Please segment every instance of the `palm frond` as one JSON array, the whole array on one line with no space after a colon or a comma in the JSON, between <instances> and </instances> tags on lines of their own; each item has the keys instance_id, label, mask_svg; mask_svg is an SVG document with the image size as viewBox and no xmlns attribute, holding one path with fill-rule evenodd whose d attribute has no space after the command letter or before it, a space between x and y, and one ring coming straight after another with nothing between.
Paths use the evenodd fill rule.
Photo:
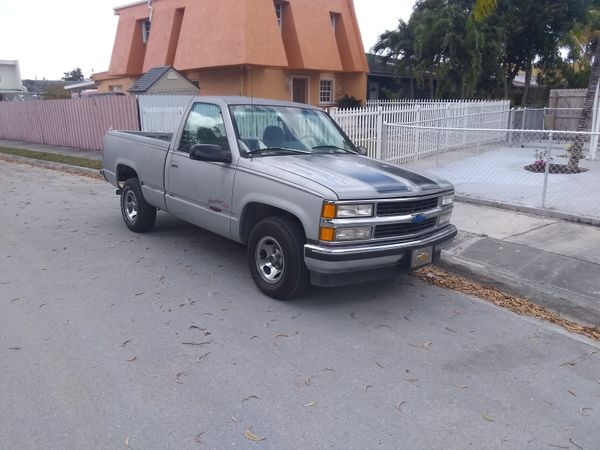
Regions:
<instances>
[{"instance_id":1,"label":"palm frond","mask_svg":"<svg viewBox=\"0 0 600 450\"><path fill-rule=\"evenodd\" d=\"M496 10L497 6L497 0L476 0L472 14L475 21L480 22L484 21L488 17Z\"/></svg>"}]
</instances>

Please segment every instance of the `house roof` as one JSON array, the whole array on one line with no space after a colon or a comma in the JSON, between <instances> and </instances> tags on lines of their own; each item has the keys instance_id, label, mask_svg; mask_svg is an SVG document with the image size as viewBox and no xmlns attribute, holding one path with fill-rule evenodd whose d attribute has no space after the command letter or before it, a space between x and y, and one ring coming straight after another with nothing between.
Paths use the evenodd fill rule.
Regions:
<instances>
[{"instance_id":1,"label":"house roof","mask_svg":"<svg viewBox=\"0 0 600 450\"><path fill-rule=\"evenodd\" d=\"M140 93L145 92L149 89L164 75L171 69L176 70L171 66L162 66L160 67L156 67L151 69L139 78L133 85L129 90L129 92L136 93ZM185 78L183 74L182 74L177 71L181 76Z\"/></svg>"},{"instance_id":2,"label":"house roof","mask_svg":"<svg viewBox=\"0 0 600 450\"><path fill-rule=\"evenodd\" d=\"M384 62L384 56L368 53L366 54L369 67L369 74L374 75L390 77L394 77L396 70L396 61L392 59Z\"/></svg>"}]
</instances>

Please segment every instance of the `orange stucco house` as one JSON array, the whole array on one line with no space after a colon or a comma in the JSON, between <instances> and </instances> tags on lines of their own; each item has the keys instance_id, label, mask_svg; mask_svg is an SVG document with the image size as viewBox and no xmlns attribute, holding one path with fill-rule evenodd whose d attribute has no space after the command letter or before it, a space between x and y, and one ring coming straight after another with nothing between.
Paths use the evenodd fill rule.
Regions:
<instances>
[{"instance_id":1,"label":"orange stucco house","mask_svg":"<svg viewBox=\"0 0 600 450\"><path fill-rule=\"evenodd\" d=\"M340 97L347 95L365 100L368 66L352 0L153 0L137 2L114 9L119 21L109 71L94 75L101 91L126 91L144 73L157 66L173 66L191 80L198 83L201 95L239 95L291 100L323 106L331 105Z\"/></svg>"}]
</instances>

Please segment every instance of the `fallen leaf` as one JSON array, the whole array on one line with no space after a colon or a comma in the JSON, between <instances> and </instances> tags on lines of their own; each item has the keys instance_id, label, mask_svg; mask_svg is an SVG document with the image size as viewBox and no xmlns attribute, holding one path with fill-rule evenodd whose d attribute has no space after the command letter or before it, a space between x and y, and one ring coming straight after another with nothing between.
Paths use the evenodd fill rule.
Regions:
<instances>
[{"instance_id":1,"label":"fallen leaf","mask_svg":"<svg viewBox=\"0 0 600 450\"><path fill-rule=\"evenodd\" d=\"M274 336L274 340L275 338L284 337L289 337L289 335L287 334L278 334Z\"/></svg>"},{"instance_id":2,"label":"fallen leaf","mask_svg":"<svg viewBox=\"0 0 600 450\"><path fill-rule=\"evenodd\" d=\"M251 340L255 338L258 338L258 336L254 335L250 337L249 340Z\"/></svg>"},{"instance_id":3,"label":"fallen leaf","mask_svg":"<svg viewBox=\"0 0 600 450\"><path fill-rule=\"evenodd\" d=\"M402 405L406 403L406 401L402 401L398 402L395 406L395 410L396 409L400 412L402 412L402 408L401 410Z\"/></svg>"},{"instance_id":4,"label":"fallen leaf","mask_svg":"<svg viewBox=\"0 0 600 450\"><path fill-rule=\"evenodd\" d=\"M196 301L195 300L191 300L191 298L188 298L185 302L180 304L179 307L182 307L188 305L192 305L196 303Z\"/></svg>"},{"instance_id":5,"label":"fallen leaf","mask_svg":"<svg viewBox=\"0 0 600 450\"><path fill-rule=\"evenodd\" d=\"M548 446L556 448L565 449L570 449L570 447L563 446L554 444L548 444Z\"/></svg>"},{"instance_id":6,"label":"fallen leaf","mask_svg":"<svg viewBox=\"0 0 600 450\"><path fill-rule=\"evenodd\" d=\"M368 385L363 388L366 393L370 387L371 388L373 387L372 385Z\"/></svg>"},{"instance_id":7,"label":"fallen leaf","mask_svg":"<svg viewBox=\"0 0 600 450\"><path fill-rule=\"evenodd\" d=\"M375 364L381 368L384 369L386 368L380 363L376 360L374 360Z\"/></svg>"},{"instance_id":8,"label":"fallen leaf","mask_svg":"<svg viewBox=\"0 0 600 450\"><path fill-rule=\"evenodd\" d=\"M132 362L136 360L137 358L137 356L135 356L129 359L127 359L128 362Z\"/></svg>"},{"instance_id":9,"label":"fallen leaf","mask_svg":"<svg viewBox=\"0 0 600 450\"><path fill-rule=\"evenodd\" d=\"M494 422L494 420L492 418L485 414L482 414L482 417L486 420L490 422Z\"/></svg>"},{"instance_id":10,"label":"fallen leaf","mask_svg":"<svg viewBox=\"0 0 600 450\"><path fill-rule=\"evenodd\" d=\"M233 422L238 423L240 423L240 421L236 419L232 414L230 417L230 418Z\"/></svg>"},{"instance_id":11,"label":"fallen leaf","mask_svg":"<svg viewBox=\"0 0 600 450\"><path fill-rule=\"evenodd\" d=\"M413 378L406 380L406 381L412 384L416 385L418 381L418 378Z\"/></svg>"},{"instance_id":12,"label":"fallen leaf","mask_svg":"<svg viewBox=\"0 0 600 450\"><path fill-rule=\"evenodd\" d=\"M576 392L572 391L574 390L568 389L568 391L571 395L576 396L577 396Z\"/></svg>"},{"instance_id":13,"label":"fallen leaf","mask_svg":"<svg viewBox=\"0 0 600 450\"><path fill-rule=\"evenodd\" d=\"M121 347L124 348L126 345L127 344L131 342L128 338L127 340L126 340L121 343Z\"/></svg>"},{"instance_id":14,"label":"fallen leaf","mask_svg":"<svg viewBox=\"0 0 600 450\"><path fill-rule=\"evenodd\" d=\"M126 447L131 448L133 448L129 445L129 441L130 437L128 437L126 438L124 443Z\"/></svg>"},{"instance_id":15,"label":"fallen leaf","mask_svg":"<svg viewBox=\"0 0 600 450\"><path fill-rule=\"evenodd\" d=\"M259 442L265 439L264 437L260 437L253 433L249 430L244 431L244 435L246 438L255 442Z\"/></svg>"},{"instance_id":16,"label":"fallen leaf","mask_svg":"<svg viewBox=\"0 0 600 450\"><path fill-rule=\"evenodd\" d=\"M301 386L302 385L310 386L311 378L309 375L308 377L304 378L301 383L297 383L297 385Z\"/></svg>"},{"instance_id":17,"label":"fallen leaf","mask_svg":"<svg viewBox=\"0 0 600 450\"><path fill-rule=\"evenodd\" d=\"M569 442L581 450L583 450L583 447L582 447L576 443L570 438L569 437Z\"/></svg>"},{"instance_id":18,"label":"fallen leaf","mask_svg":"<svg viewBox=\"0 0 600 450\"><path fill-rule=\"evenodd\" d=\"M141 292L134 294L134 297L140 296L144 294L144 292Z\"/></svg>"},{"instance_id":19,"label":"fallen leaf","mask_svg":"<svg viewBox=\"0 0 600 450\"><path fill-rule=\"evenodd\" d=\"M185 373L187 372L181 371L179 372L177 372L175 376L175 382L182 384L184 383L179 379L187 374Z\"/></svg>"},{"instance_id":20,"label":"fallen leaf","mask_svg":"<svg viewBox=\"0 0 600 450\"><path fill-rule=\"evenodd\" d=\"M336 372L336 370L334 369L328 368L319 369L322 371L329 371ZM600 383L600 379L598 382Z\"/></svg>"},{"instance_id":21,"label":"fallen leaf","mask_svg":"<svg viewBox=\"0 0 600 450\"><path fill-rule=\"evenodd\" d=\"M191 325L190 324L189 329L197 329L201 331L206 331L206 328L203 328L196 325Z\"/></svg>"},{"instance_id":22,"label":"fallen leaf","mask_svg":"<svg viewBox=\"0 0 600 450\"><path fill-rule=\"evenodd\" d=\"M8 350L15 350L17 351L22 349L19 347L9 347Z\"/></svg>"},{"instance_id":23,"label":"fallen leaf","mask_svg":"<svg viewBox=\"0 0 600 450\"><path fill-rule=\"evenodd\" d=\"M213 314L209 312L205 312L200 314L201 315L207 315L212 316Z\"/></svg>"},{"instance_id":24,"label":"fallen leaf","mask_svg":"<svg viewBox=\"0 0 600 450\"><path fill-rule=\"evenodd\" d=\"M424 348L427 350L429 350L429 348L432 344L432 342L427 342L423 345L423 349Z\"/></svg>"},{"instance_id":25,"label":"fallen leaf","mask_svg":"<svg viewBox=\"0 0 600 450\"><path fill-rule=\"evenodd\" d=\"M204 442L202 440L202 436L204 433L205 432L201 432L197 434L195 438L195 442L199 444L204 444Z\"/></svg>"},{"instance_id":26,"label":"fallen leaf","mask_svg":"<svg viewBox=\"0 0 600 450\"><path fill-rule=\"evenodd\" d=\"M461 389L466 389L469 387L465 385L460 385L452 383L453 386Z\"/></svg>"},{"instance_id":27,"label":"fallen leaf","mask_svg":"<svg viewBox=\"0 0 600 450\"><path fill-rule=\"evenodd\" d=\"M315 405L316 405L316 401L311 401L313 402L310 402L306 404L302 405L305 407L311 407Z\"/></svg>"},{"instance_id":28,"label":"fallen leaf","mask_svg":"<svg viewBox=\"0 0 600 450\"><path fill-rule=\"evenodd\" d=\"M590 411L590 413L593 409L589 407L584 407L580 409L580 415L588 417L592 415L590 414L586 414L586 411Z\"/></svg>"},{"instance_id":29,"label":"fallen leaf","mask_svg":"<svg viewBox=\"0 0 600 450\"><path fill-rule=\"evenodd\" d=\"M210 352L206 352L205 354L198 357L197 360L198 362L205 358L212 353Z\"/></svg>"},{"instance_id":30,"label":"fallen leaf","mask_svg":"<svg viewBox=\"0 0 600 450\"><path fill-rule=\"evenodd\" d=\"M386 327L390 329L391 329L391 326L387 324L380 324L379 326L378 324L376 328L381 328Z\"/></svg>"},{"instance_id":31,"label":"fallen leaf","mask_svg":"<svg viewBox=\"0 0 600 450\"><path fill-rule=\"evenodd\" d=\"M212 341L199 342L189 341L187 342L182 342L182 345L201 346L210 344Z\"/></svg>"},{"instance_id":32,"label":"fallen leaf","mask_svg":"<svg viewBox=\"0 0 600 450\"><path fill-rule=\"evenodd\" d=\"M445 327L446 329L447 330L453 333L457 333L458 332L452 329L453 328Z\"/></svg>"},{"instance_id":33,"label":"fallen leaf","mask_svg":"<svg viewBox=\"0 0 600 450\"><path fill-rule=\"evenodd\" d=\"M247 400L254 399L262 399L259 396L255 395L251 395L247 397L243 399L242 398L242 402L249 401Z\"/></svg>"}]
</instances>

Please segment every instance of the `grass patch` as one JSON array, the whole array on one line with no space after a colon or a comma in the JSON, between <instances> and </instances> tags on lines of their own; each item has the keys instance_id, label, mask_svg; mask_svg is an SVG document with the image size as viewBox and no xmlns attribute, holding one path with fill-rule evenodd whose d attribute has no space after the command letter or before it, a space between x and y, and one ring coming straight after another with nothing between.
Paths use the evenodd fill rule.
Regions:
<instances>
[{"instance_id":1,"label":"grass patch","mask_svg":"<svg viewBox=\"0 0 600 450\"><path fill-rule=\"evenodd\" d=\"M102 163L103 162L87 158L77 157L58 154L45 152L41 152L24 149L5 147L0 146L0 153L5 154L40 160L65 164L93 169L102 169Z\"/></svg>"}]
</instances>

